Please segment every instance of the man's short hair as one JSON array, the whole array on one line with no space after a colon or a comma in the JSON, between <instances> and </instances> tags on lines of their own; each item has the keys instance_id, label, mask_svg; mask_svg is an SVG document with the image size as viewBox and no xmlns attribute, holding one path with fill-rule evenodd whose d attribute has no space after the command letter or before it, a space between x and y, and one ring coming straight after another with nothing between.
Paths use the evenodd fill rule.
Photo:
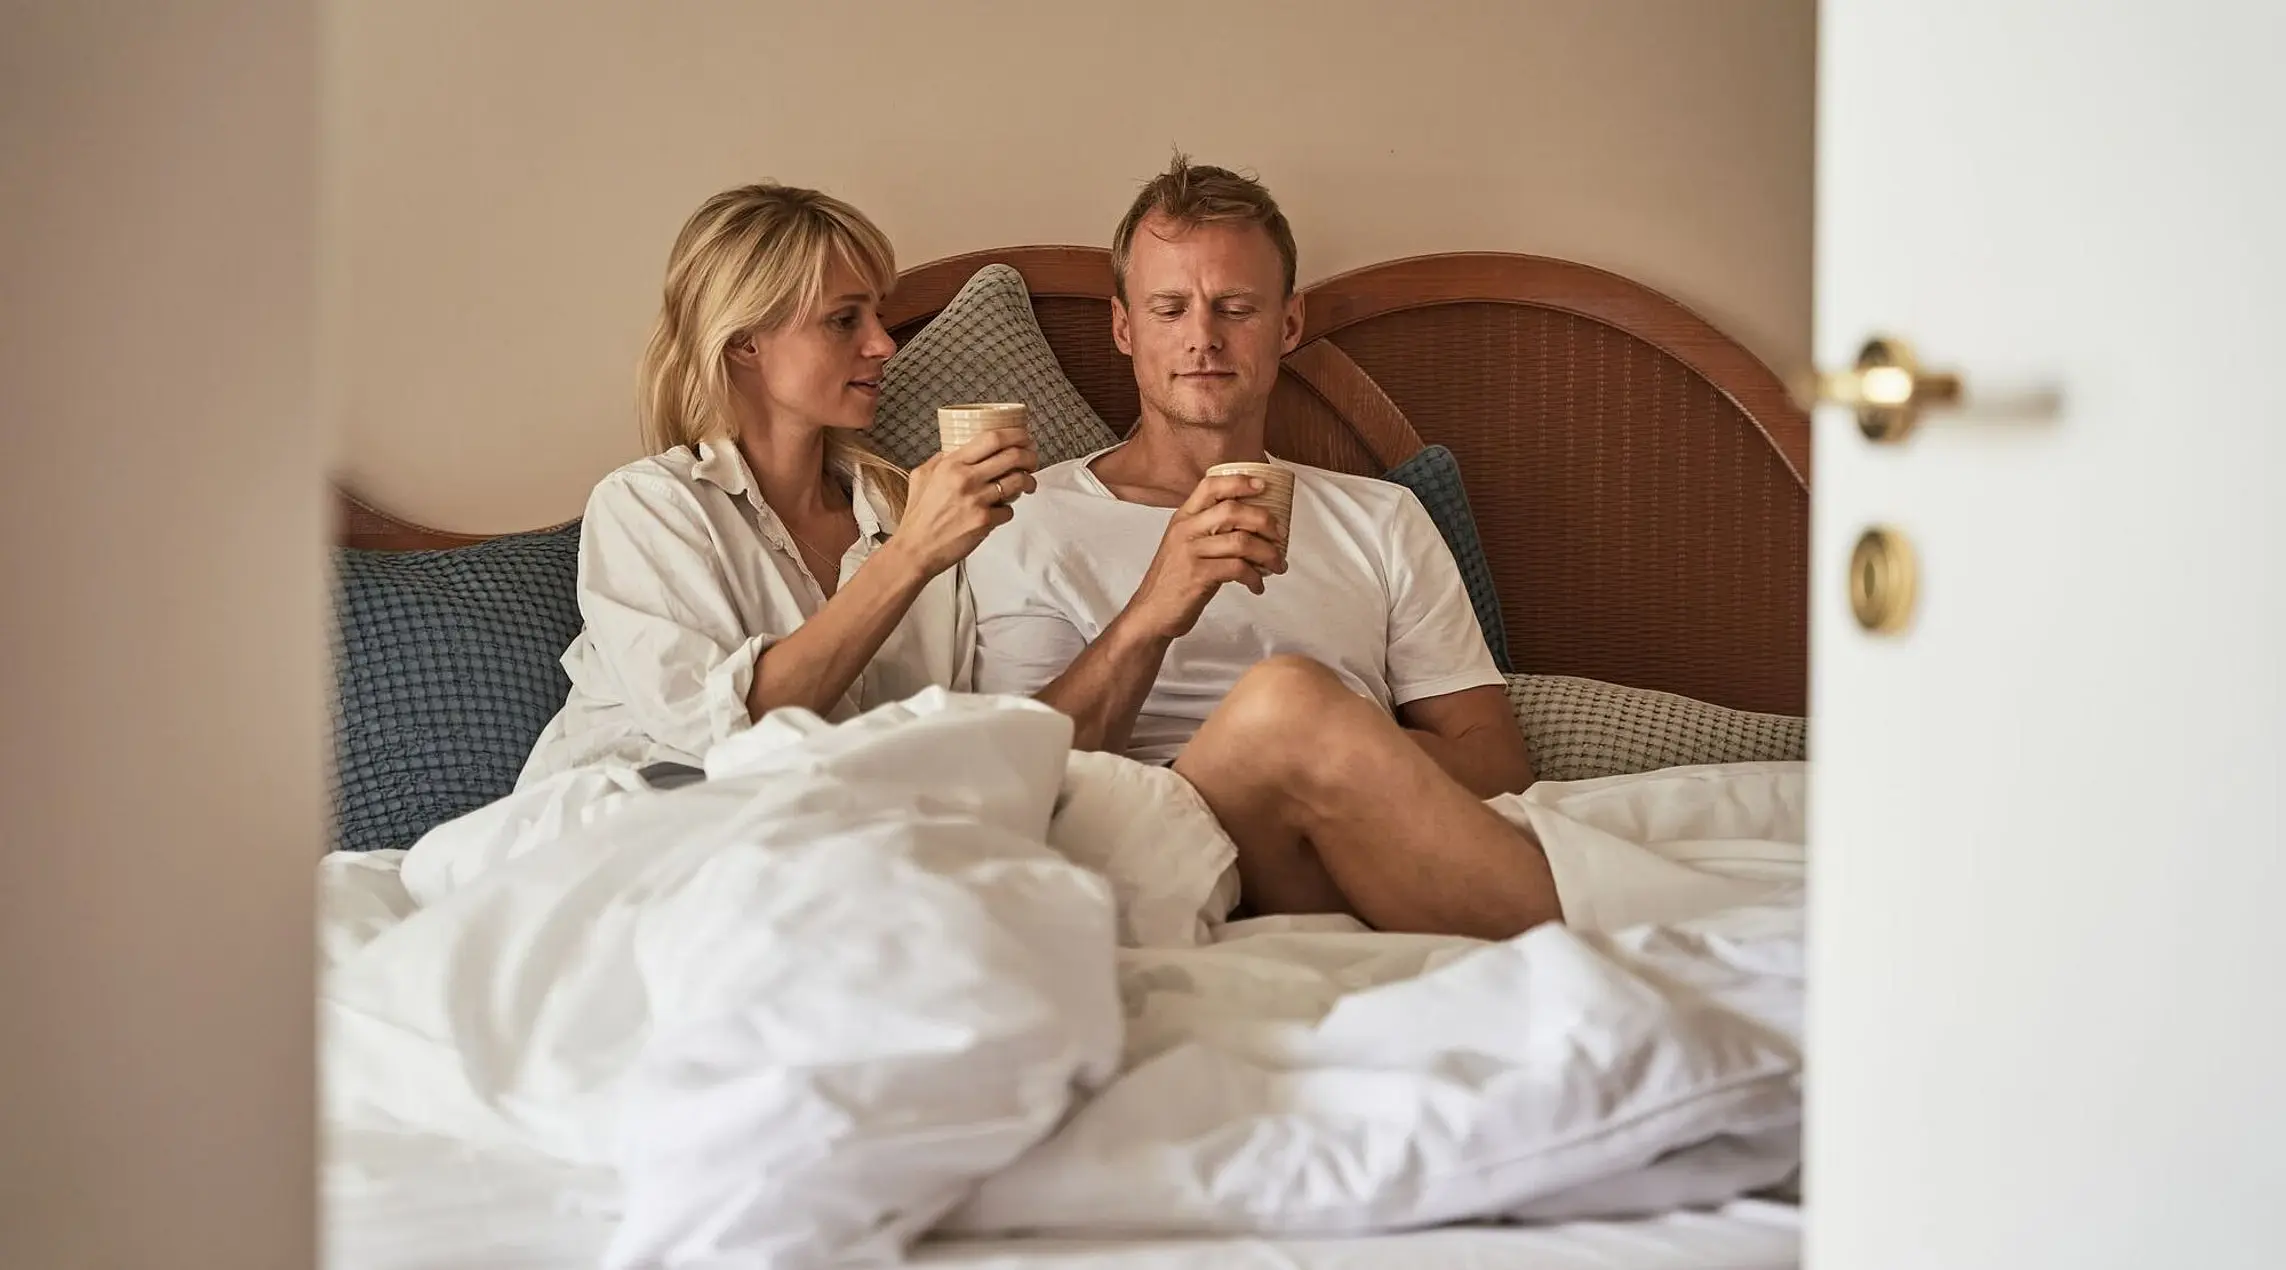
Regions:
<instances>
[{"instance_id":1,"label":"man's short hair","mask_svg":"<svg viewBox=\"0 0 2286 1270\"><path fill-rule=\"evenodd\" d=\"M1143 221L1156 213L1182 227L1219 222L1245 222L1261 226L1275 245L1282 259L1284 295L1293 295L1297 269L1297 248L1289 224L1268 190L1256 180L1222 167L1192 163L1187 156L1177 152L1168 169L1144 185L1115 231L1111 259L1116 295L1125 299L1125 280L1133 239Z\"/></svg>"}]
</instances>

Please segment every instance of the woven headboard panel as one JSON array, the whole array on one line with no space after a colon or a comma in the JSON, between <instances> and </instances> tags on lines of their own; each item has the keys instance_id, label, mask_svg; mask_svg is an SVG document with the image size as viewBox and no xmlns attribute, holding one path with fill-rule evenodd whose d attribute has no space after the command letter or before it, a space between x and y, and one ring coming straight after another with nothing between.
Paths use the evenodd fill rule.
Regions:
<instances>
[{"instance_id":1,"label":"woven headboard panel","mask_svg":"<svg viewBox=\"0 0 2286 1270\"><path fill-rule=\"evenodd\" d=\"M1304 342L1288 360L1274 399L1270 447L1284 458L1357 473L1380 474L1428 442L1455 450L1502 599L1510 645L1521 670L1576 675L1678 693L1742 709L1798 714L1806 709L1809 422L1768 368L1700 317L1647 287L1587 266L1530 256L1477 253L1423 257L1369 267L1306 288ZM1103 418L1124 431L1139 409L1128 362L1111 341L1109 253L1095 247L1025 247L952 257L905 272L883 321L902 340L928 321L982 265L1006 262L1025 275L1042 328L1070 379ZM400 549L471 541L391 519L344 496L340 538L348 545Z\"/></svg>"}]
</instances>

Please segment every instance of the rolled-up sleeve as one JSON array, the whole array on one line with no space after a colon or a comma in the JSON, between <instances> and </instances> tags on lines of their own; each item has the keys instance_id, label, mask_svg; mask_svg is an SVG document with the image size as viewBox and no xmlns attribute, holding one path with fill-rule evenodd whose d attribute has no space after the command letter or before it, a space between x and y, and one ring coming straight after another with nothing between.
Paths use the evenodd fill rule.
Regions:
<instances>
[{"instance_id":1,"label":"rolled-up sleeve","mask_svg":"<svg viewBox=\"0 0 2286 1270\"><path fill-rule=\"evenodd\" d=\"M590 498L583 524L577 587L589 652L619 700L653 741L691 755L703 755L712 745L751 726L746 700L759 655L786 632L746 630L732 601L721 544L691 493L673 481L622 474L601 484Z\"/></svg>"}]
</instances>

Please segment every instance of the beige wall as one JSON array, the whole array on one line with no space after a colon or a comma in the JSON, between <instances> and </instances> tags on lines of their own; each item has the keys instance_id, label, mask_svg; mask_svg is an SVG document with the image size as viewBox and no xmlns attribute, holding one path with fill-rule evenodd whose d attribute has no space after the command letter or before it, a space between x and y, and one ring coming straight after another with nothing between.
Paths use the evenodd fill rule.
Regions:
<instances>
[{"instance_id":1,"label":"beige wall","mask_svg":"<svg viewBox=\"0 0 2286 1270\"><path fill-rule=\"evenodd\" d=\"M0 1267L158 1267L304 1270L313 1264L313 863L324 844L325 664L321 457L312 417L317 35L311 0L249 0L140 8L9 1L0 17L0 443L0 1125Z\"/></svg>"},{"instance_id":2,"label":"beige wall","mask_svg":"<svg viewBox=\"0 0 2286 1270\"><path fill-rule=\"evenodd\" d=\"M757 177L824 186L880 219L908 264L979 247L1042 242L1102 243L1133 190L1178 144L1203 159L1256 169L1290 210L1307 280L1397 255L1493 248L1570 257L1623 272L1683 299L1784 371L1807 361L1809 305L1813 0L1206 0L877 1L860 6L760 0L562 5L542 0L337 0L328 57L341 146L333 155L342 307L332 315L345 425L342 476L384 508L444 527L497 532L571 516L599 473L634 454L632 372L673 230L703 196Z\"/></svg>"}]
</instances>

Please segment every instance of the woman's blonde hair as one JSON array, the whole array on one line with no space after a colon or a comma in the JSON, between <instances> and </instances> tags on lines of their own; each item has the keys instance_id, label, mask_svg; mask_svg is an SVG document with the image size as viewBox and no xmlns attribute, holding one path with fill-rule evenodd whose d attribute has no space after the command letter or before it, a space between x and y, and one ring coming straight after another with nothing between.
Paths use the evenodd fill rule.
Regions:
<instances>
[{"instance_id":1,"label":"woman's blonde hair","mask_svg":"<svg viewBox=\"0 0 2286 1270\"><path fill-rule=\"evenodd\" d=\"M823 296L827 272L838 260L880 295L887 295L897 275L892 247L882 231L852 205L817 191L769 183L732 188L709 198L687 221L674 242L667 269L661 310L642 359L641 427L651 454L706 442L735 442L737 427L726 351L739 337L778 329L813 313ZM901 516L907 491L906 472L841 429L826 434L827 461L865 469Z\"/></svg>"}]
</instances>

